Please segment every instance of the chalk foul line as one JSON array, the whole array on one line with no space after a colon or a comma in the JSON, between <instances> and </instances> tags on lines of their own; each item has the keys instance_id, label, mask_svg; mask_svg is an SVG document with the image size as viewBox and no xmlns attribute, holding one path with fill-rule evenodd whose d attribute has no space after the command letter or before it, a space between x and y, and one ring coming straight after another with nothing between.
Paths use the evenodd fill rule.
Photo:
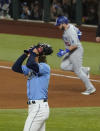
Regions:
<instances>
[{"instance_id":1,"label":"chalk foul line","mask_svg":"<svg viewBox=\"0 0 100 131\"><path fill-rule=\"evenodd\" d=\"M51 73L52 76L56 76L60 77L58 76L62 77L74 79L81 79L79 78L74 76L70 76L59 74L57 74ZM90 79L90 81L96 82L100 83L100 80L98 80Z\"/></svg>"},{"instance_id":2,"label":"chalk foul line","mask_svg":"<svg viewBox=\"0 0 100 131\"><path fill-rule=\"evenodd\" d=\"M63 77L73 79L80 79L80 78L73 76L71 76L60 74L51 73L52 76ZM10 69L11 71L11 67L7 66L0 66L0 68L6 69ZM90 79L90 81L96 82L100 83L100 80L98 80Z\"/></svg>"},{"instance_id":3,"label":"chalk foul line","mask_svg":"<svg viewBox=\"0 0 100 131\"><path fill-rule=\"evenodd\" d=\"M0 66L0 68L7 69L11 69L11 67L5 66Z\"/></svg>"}]
</instances>

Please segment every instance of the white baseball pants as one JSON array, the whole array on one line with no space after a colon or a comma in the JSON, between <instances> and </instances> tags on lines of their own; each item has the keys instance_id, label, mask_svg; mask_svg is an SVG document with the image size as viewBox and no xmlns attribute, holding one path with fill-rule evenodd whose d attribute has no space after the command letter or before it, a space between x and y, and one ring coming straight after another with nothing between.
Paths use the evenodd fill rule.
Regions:
<instances>
[{"instance_id":1,"label":"white baseball pants","mask_svg":"<svg viewBox=\"0 0 100 131\"><path fill-rule=\"evenodd\" d=\"M88 78L88 77L83 69L85 69L85 67L82 67L83 55L83 48L80 48L76 50L69 56L66 56L65 54L63 61L61 63L61 69L69 71L71 71L75 72L75 73L83 82L84 83L87 90L90 89L94 88L93 84L92 84Z\"/></svg>"},{"instance_id":2,"label":"white baseball pants","mask_svg":"<svg viewBox=\"0 0 100 131\"><path fill-rule=\"evenodd\" d=\"M48 119L49 115L49 109L48 102L43 102L43 100L36 100L36 103L34 104L30 104L28 108L28 116L25 123L24 130L25 131L45 131L45 121Z\"/></svg>"}]
</instances>

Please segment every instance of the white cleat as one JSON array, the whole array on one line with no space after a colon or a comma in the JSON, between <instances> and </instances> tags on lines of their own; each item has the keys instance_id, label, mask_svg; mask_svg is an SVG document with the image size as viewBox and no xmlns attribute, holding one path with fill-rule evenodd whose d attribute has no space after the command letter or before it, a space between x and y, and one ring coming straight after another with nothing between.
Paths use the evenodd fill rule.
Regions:
<instances>
[{"instance_id":1,"label":"white cleat","mask_svg":"<svg viewBox=\"0 0 100 131\"><path fill-rule=\"evenodd\" d=\"M81 94L85 95L89 95L95 93L96 91L96 89L94 87L93 89L89 89L81 93Z\"/></svg>"},{"instance_id":2,"label":"white cleat","mask_svg":"<svg viewBox=\"0 0 100 131\"><path fill-rule=\"evenodd\" d=\"M90 67L87 67L87 77L90 78Z\"/></svg>"}]
</instances>

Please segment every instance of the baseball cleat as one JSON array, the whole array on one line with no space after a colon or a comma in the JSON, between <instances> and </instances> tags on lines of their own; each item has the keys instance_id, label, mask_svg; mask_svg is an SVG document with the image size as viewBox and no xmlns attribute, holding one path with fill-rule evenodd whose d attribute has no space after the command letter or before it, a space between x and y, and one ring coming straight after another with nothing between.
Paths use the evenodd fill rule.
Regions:
<instances>
[{"instance_id":1,"label":"baseball cleat","mask_svg":"<svg viewBox=\"0 0 100 131\"><path fill-rule=\"evenodd\" d=\"M81 94L85 95L89 95L95 93L96 91L96 89L94 87L93 89L89 89L81 93Z\"/></svg>"},{"instance_id":2,"label":"baseball cleat","mask_svg":"<svg viewBox=\"0 0 100 131\"><path fill-rule=\"evenodd\" d=\"M90 67L87 67L87 77L90 78Z\"/></svg>"}]
</instances>

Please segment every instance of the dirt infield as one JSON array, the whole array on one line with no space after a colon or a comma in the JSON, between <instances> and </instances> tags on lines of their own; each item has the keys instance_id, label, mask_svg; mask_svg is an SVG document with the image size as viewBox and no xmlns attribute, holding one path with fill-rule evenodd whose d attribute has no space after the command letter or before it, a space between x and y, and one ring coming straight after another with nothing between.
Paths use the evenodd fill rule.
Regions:
<instances>
[{"instance_id":1,"label":"dirt infield","mask_svg":"<svg viewBox=\"0 0 100 131\"><path fill-rule=\"evenodd\" d=\"M100 81L98 82L93 82L97 90L96 94L95 94L88 96L81 95L81 92L84 91L84 86L81 80L77 79L67 78L59 76L55 76L51 75L50 83L49 88L49 103L50 107L81 107L86 106L84 107L90 106L88 107L95 106L100 106ZM23 75L16 73L9 69L0 68L0 104L0 108L26 108L27 106L26 101L27 103L26 89L26 85L27 77L26 79ZM74 75L73 73L65 72L57 70L52 70L52 72L51 73L68 75L72 76ZM0 65L11 66L12 64L13 63L1 62L0 61ZM92 79L100 80L100 76L91 76L91 80Z\"/></svg>"}]
</instances>

